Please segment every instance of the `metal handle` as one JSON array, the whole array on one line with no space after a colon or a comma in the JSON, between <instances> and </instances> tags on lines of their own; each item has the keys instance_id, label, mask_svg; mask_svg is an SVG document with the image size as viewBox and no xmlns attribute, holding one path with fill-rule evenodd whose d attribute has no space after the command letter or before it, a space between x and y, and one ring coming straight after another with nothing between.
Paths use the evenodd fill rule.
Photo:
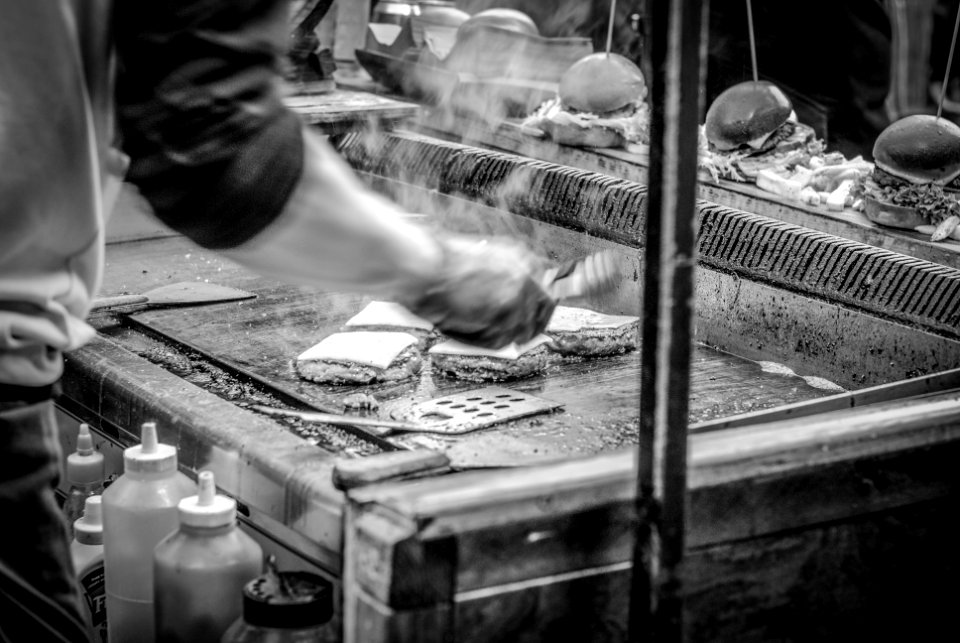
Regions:
<instances>
[{"instance_id":1,"label":"metal handle","mask_svg":"<svg viewBox=\"0 0 960 643\"><path fill-rule=\"evenodd\" d=\"M372 430L371 432L381 437L388 435L395 430L415 432L421 432L425 428L417 424L393 420L383 420L375 418L340 415L325 413L280 409L259 405L251 405L252 409L266 414L298 418L304 421L329 424L333 425L361 427Z\"/></svg>"}]
</instances>

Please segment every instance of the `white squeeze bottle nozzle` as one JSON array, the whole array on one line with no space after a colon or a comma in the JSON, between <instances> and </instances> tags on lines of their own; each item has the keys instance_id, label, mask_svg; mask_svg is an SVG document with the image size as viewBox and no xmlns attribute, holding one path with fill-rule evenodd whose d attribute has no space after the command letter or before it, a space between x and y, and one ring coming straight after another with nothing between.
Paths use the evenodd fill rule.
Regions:
<instances>
[{"instance_id":1,"label":"white squeeze bottle nozzle","mask_svg":"<svg viewBox=\"0 0 960 643\"><path fill-rule=\"evenodd\" d=\"M68 463L73 463L75 468L88 468L93 467L96 473L96 467L102 465L103 459L103 455L95 451L88 423L81 423L79 427L76 452L68 457Z\"/></svg>"},{"instance_id":2,"label":"white squeeze bottle nozzle","mask_svg":"<svg viewBox=\"0 0 960 643\"><path fill-rule=\"evenodd\" d=\"M154 581L157 639L169 643L192 643L198 641L219 641L224 632L242 613L244 585L262 573L263 554L259 545L237 526L236 502L231 498L216 493L214 474L208 470L199 473L199 493L179 501L180 529L159 543L154 552Z\"/></svg>"},{"instance_id":3,"label":"white squeeze bottle nozzle","mask_svg":"<svg viewBox=\"0 0 960 643\"><path fill-rule=\"evenodd\" d=\"M101 495L86 497L82 517L74 522L74 539L71 545L71 556L83 599L83 603L94 631L93 641L105 641L107 636L106 601L104 582L104 554Z\"/></svg>"},{"instance_id":4,"label":"white squeeze bottle nozzle","mask_svg":"<svg viewBox=\"0 0 960 643\"><path fill-rule=\"evenodd\" d=\"M83 515L74 524L74 528L75 538L78 543L86 545L103 545L102 500L100 495L94 495L85 499Z\"/></svg>"},{"instance_id":5,"label":"white squeeze bottle nozzle","mask_svg":"<svg viewBox=\"0 0 960 643\"><path fill-rule=\"evenodd\" d=\"M79 519L84 509L84 501L88 496L99 494L103 491L104 476L104 455L94 448L92 437L88 423L82 423L79 427L76 451L67 456L65 468L65 477L69 487L63 509L71 534L75 521Z\"/></svg>"},{"instance_id":6,"label":"white squeeze bottle nozzle","mask_svg":"<svg viewBox=\"0 0 960 643\"><path fill-rule=\"evenodd\" d=\"M160 541L177 530L179 523L177 505L182 498L195 493L195 484L179 471L176 447L159 442L155 422L144 422L141 428L141 444L124 449L124 473L103 492L105 567L109 637L111 643L152 643L154 633L153 550Z\"/></svg>"},{"instance_id":7,"label":"white squeeze bottle nozzle","mask_svg":"<svg viewBox=\"0 0 960 643\"><path fill-rule=\"evenodd\" d=\"M215 527L235 524L236 520L236 502L232 499L216 493L214 474L209 471L203 471L198 476L198 495L185 498L180 503L178 507L179 516L181 525L185 525L197 527Z\"/></svg>"},{"instance_id":8,"label":"white squeeze bottle nozzle","mask_svg":"<svg viewBox=\"0 0 960 643\"><path fill-rule=\"evenodd\" d=\"M158 441L156 426L155 422L145 422L141 428L141 437L140 454L143 455L145 454L150 455L157 453L160 445ZM131 447L134 449L137 447Z\"/></svg>"}]
</instances>

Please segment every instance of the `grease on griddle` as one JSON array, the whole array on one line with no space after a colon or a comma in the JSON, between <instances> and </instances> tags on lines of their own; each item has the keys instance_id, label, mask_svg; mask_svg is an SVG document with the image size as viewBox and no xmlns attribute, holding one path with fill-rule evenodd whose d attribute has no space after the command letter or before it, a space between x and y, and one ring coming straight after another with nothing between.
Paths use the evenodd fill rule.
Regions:
<instances>
[{"instance_id":1,"label":"grease on griddle","mask_svg":"<svg viewBox=\"0 0 960 643\"><path fill-rule=\"evenodd\" d=\"M226 371L206 361L201 354L188 351L181 351L155 340L147 340L149 345L128 347L136 354L201 388L240 407L250 409L254 404L280 408L285 405L273 395L254 384L243 381ZM350 457L359 457L380 453L381 448L339 428L308 423L296 418L269 417L309 443L334 453ZM143 342L146 338L140 337L138 341Z\"/></svg>"}]
</instances>

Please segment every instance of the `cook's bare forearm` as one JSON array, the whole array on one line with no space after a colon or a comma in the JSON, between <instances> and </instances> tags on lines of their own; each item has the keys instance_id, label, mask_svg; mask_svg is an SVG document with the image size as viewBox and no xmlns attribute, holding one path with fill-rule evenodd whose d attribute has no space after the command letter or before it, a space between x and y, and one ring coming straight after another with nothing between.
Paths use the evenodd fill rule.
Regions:
<instances>
[{"instance_id":1,"label":"cook's bare forearm","mask_svg":"<svg viewBox=\"0 0 960 643\"><path fill-rule=\"evenodd\" d=\"M117 93L118 121L131 162L128 178L137 185L162 221L203 246L226 253L255 270L285 280L405 296L420 292L438 272L440 249L428 233L403 220L398 208L367 189L323 139L304 127L299 117L282 104L278 71L287 41L287 4L282 0L185 0L175 3L118 3L116 10L119 69Z\"/></svg>"},{"instance_id":2,"label":"cook's bare forearm","mask_svg":"<svg viewBox=\"0 0 960 643\"><path fill-rule=\"evenodd\" d=\"M330 287L386 294L402 301L415 296L436 280L442 258L439 245L430 232L404 219L405 213L396 205L373 192L358 180L351 169L321 137L310 131L304 131L304 164L301 179L280 216L256 237L238 247L224 251L228 256L257 271L284 279Z\"/></svg>"}]
</instances>

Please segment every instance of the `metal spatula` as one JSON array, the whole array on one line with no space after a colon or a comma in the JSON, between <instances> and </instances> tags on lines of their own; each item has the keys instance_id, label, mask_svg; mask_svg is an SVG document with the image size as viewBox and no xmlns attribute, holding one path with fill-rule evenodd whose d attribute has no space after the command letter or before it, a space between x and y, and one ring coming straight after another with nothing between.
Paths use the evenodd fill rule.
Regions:
<instances>
[{"instance_id":1,"label":"metal spatula","mask_svg":"<svg viewBox=\"0 0 960 643\"><path fill-rule=\"evenodd\" d=\"M484 387L456 393L414 404L406 408L395 410L392 415L399 420L411 421L420 426L421 432L449 435L457 435L485 428L508 421L542 413L551 412L561 408L562 404L523 392L501 387Z\"/></svg>"},{"instance_id":2,"label":"metal spatula","mask_svg":"<svg viewBox=\"0 0 960 643\"><path fill-rule=\"evenodd\" d=\"M544 279L545 289L557 300L579 298L602 293L614 287L621 279L621 271L612 251L601 251L579 259L569 261L546 271Z\"/></svg>"},{"instance_id":3,"label":"metal spatula","mask_svg":"<svg viewBox=\"0 0 960 643\"><path fill-rule=\"evenodd\" d=\"M94 299L92 303L91 314L108 311L121 311L125 313L151 308L192 305L242 300L256 298L255 294L235 288L203 282L179 282L152 289L139 295L124 295Z\"/></svg>"},{"instance_id":4,"label":"metal spatula","mask_svg":"<svg viewBox=\"0 0 960 643\"><path fill-rule=\"evenodd\" d=\"M282 409L259 405L250 405L253 410L270 415L292 417L297 418L306 422L328 424L340 426L360 427L375 435L382 437L389 435L397 431L418 432L426 429L417 423L371 417L366 417L287 409Z\"/></svg>"},{"instance_id":5,"label":"metal spatula","mask_svg":"<svg viewBox=\"0 0 960 643\"><path fill-rule=\"evenodd\" d=\"M251 405L252 409L266 414L299 418L304 421L362 428L380 437L406 432L456 435L470 432L522 417L554 411L564 405L522 392L496 387L487 387L453 394L419 403L394 411L392 419L385 419L274 408L261 405Z\"/></svg>"}]
</instances>

